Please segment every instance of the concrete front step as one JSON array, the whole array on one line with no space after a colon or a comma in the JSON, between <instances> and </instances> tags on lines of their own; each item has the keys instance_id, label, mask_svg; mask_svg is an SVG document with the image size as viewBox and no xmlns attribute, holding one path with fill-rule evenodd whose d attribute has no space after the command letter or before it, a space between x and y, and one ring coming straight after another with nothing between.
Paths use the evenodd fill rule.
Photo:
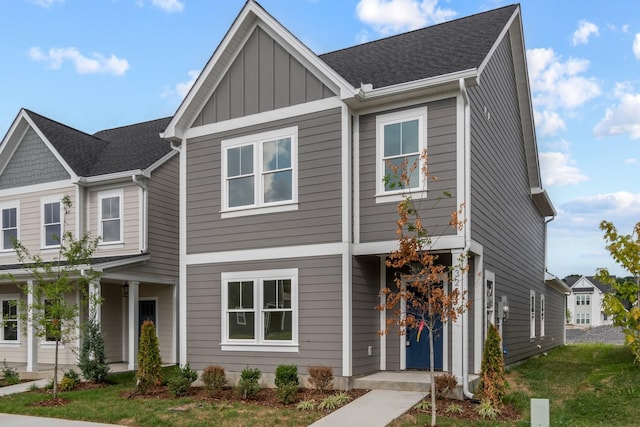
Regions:
<instances>
[{"instance_id":1,"label":"concrete front step","mask_svg":"<svg viewBox=\"0 0 640 427\"><path fill-rule=\"evenodd\" d=\"M373 390L390 390L403 391L426 392L430 390L431 376L428 372L417 371L401 372L393 372L383 371L363 377L353 379L350 385L354 388Z\"/></svg>"}]
</instances>

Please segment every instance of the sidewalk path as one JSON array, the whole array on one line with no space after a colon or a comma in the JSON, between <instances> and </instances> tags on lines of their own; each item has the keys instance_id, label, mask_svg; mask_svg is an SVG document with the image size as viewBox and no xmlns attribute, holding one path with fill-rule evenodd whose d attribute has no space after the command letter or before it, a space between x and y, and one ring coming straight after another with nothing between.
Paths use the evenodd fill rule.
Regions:
<instances>
[{"instance_id":1,"label":"sidewalk path","mask_svg":"<svg viewBox=\"0 0 640 427\"><path fill-rule=\"evenodd\" d=\"M400 416L421 400L425 396L425 392L417 392L382 390L373 390L312 424L310 427L327 427L325 426L338 427L346 426L353 427L383 427L385 426Z\"/></svg>"}]
</instances>

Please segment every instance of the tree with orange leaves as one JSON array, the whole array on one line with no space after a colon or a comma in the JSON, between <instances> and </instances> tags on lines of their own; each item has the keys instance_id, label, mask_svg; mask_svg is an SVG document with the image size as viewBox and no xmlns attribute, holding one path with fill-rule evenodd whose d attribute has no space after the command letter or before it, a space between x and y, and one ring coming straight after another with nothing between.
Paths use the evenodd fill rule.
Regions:
<instances>
[{"instance_id":1,"label":"tree with orange leaves","mask_svg":"<svg viewBox=\"0 0 640 427\"><path fill-rule=\"evenodd\" d=\"M385 298L385 302L377 307L378 310L393 313L393 316L387 316L386 327L379 333L387 334L391 328L397 327L400 334L404 334L410 329L418 328L420 333L424 328L428 334L429 346L429 365L432 379L431 384L431 425L436 425L436 399L434 375L434 336L439 333L439 329L450 322L455 322L466 309L466 293L461 292L457 287L447 288L447 284L459 279L466 268L466 259L462 259L453 266L445 266L438 262L438 256L431 251L435 238L429 233L422 219L424 213L408 188L412 173L422 173L428 181L437 179L429 176L427 166L427 154L425 149L420 157L421 168L415 163L408 167L407 159L401 165L386 164L392 175L385 176L385 185L389 188L403 188L403 200L397 204L398 219L396 225L398 248L390 253L386 261L386 267L395 270L394 286L385 288L380 292ZM463 206L452 213L449 226L461 231L465 222L461 219Z\"/></svg>"}]
</instances>

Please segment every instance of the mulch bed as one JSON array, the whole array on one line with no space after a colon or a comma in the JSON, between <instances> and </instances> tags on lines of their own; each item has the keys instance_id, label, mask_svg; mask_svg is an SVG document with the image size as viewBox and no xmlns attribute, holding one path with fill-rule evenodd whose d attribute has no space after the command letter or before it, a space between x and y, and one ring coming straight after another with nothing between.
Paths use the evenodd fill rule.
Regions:
<instances>
[{"instance_id":1,"label":"mulch bed","mask_svg":"<svg viewBox=\"0 0 640 427\"><path fill-rule=\"evenodd\" d=\"M468 400L463 401L451 399L438 399L436 405L438 417L445 417L471 421L484 420L477 412L478 403ZM501 408L500 413L495 420L499 421L515 421L520 420L521 414L513 408L505 405ZM430 414L430 410L423 410L411 409L401 417L397 421L410 423L413 420L417 419L419 415ZM447 413L446 409L451 404L459 405L462 409L462 413L458 414L454 413Z\"/></svg>"}]
</instances>

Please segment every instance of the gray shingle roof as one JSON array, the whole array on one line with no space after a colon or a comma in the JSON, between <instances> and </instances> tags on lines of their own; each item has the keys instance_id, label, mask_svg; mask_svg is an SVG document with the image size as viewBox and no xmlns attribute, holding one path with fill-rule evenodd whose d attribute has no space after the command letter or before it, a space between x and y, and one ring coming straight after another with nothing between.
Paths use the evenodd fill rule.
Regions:
<instances>
[{"instance_id":1,"label":"gray shingle roof","mask_svg":"<svg viewBox=\"0 0 640 427\"><path fill-rule=\"evenodd\" d=\"M91 135L72 128L31 111L25 110L34 123L78 176L89 177L131 170L145 169L171 151L170 143L159 136L171 119L169 117L112 129L104 130Z\"/></svg>"},{"instance_id":2,"label":"gray shingle roof","mask_svg":"<svg viewBox=\"0 0 640 427\"><path fill-rule=\"evenodd\" d=\"M373 85L374 89L477 68L487 56L500 34L518 6L511 5L383 39L320 55L320 58L346 79L352 86L359 87L361 83Z\"/></svg>"}]
</instances>

